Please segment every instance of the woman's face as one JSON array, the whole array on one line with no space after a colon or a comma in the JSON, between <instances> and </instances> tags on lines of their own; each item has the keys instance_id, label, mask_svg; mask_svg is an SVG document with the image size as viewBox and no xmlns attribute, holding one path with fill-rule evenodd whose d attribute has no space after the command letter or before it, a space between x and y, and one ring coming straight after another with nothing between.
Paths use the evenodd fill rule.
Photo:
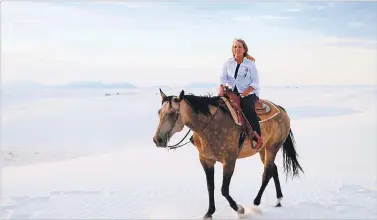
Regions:
<instances>
[{"instance_id":1,"label":"woman's face","mask_svg":"<svg viewBox=\"0 0 377 220\"><path fill-rule=\"evenodd\" d=\"M236 57L240 57L243 56L244 52L245 54L245 49L242 44L241 42L237 41L236 40L233 44L233 53Z\"/></svg>"}]
</instances>

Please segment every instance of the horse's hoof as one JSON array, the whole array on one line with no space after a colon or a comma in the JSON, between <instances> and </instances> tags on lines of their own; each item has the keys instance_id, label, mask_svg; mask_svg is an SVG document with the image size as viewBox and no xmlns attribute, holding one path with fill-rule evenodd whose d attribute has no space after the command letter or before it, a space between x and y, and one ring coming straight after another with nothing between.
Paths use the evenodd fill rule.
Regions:
<instances>
[{"instance_id":1,"label":"horse's hoof","mask_svg":"<svg viewBox=\"0 0 377 220\"><path fill-rule=\"evenodd\" d=\"M277 205L276 203L275 207L282 207L281 202L282 198L278 198L277 201Z\"/></svg>"},{"instance_id":2,"label":"horse's hoof","mask_svg":"<svg viewBox=\"0 0 377 220\"><path fill-rule=\"evenodd\" d=\"M245 213L245 209L240 205L237 205L238 209L237 210L237 214L244 214Z\"/></svg>"},{"instance_id":3,"label":"horse's hoof","mask_svg":"<svg viewBox=\"0 0 377 220\"><path fill-rule=\"evenodd\" d=\"M216 209L217 208L213 207L211 209L211 206L203 217L203 219L208 219L208 220L212 219L212 215L215 213Z\"/></svg>"},{"instance_id":4,"label":"horse's hoof","mask_svg":"<svg viewBox=\"0 0 377 220\"><path fill-rule=\"evenodd\" d=\"M212 220L212 215L208 213L203 216L203 220Z\"/></svg>"},{"instance_id":5,"label":"horse's hoof","mask_svg":"<svg viewBox=\"0 0 377 220\"><path fill-rule=\"evenodd\" d=\"M253 203L254 203L255 206L259 206L261 202L261 200L256 198L255 198Z\"/></svg>"}]
</instances>

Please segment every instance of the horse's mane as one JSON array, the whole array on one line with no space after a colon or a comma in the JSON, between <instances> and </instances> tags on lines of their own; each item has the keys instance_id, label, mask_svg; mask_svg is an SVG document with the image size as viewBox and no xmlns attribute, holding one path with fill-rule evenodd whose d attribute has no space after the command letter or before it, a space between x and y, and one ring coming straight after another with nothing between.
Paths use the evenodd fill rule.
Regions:
<instances>
[{"instance_id":1,"label":"horse's mane","mask_svg":"<svg viewBox=\"0 0 377 220\"><path fill-rule=\"evenodd\" d=\"M218 96L212 96L209 94L200 96L190 93L186 95L184 95L184 98L193 110L194 114L200 114L209 115L211 114L210 110L209 105L212 105L216 107L219 106L219 109L223 111L225 113L229 112L229 111L225 105L224 101ZM176 97L171 95L162 100L162 103L166 101L168 101L170 106L173 98Z\"/></svg>"},{"instance_id":2,"label":"horse's mane","mask_svg":"<svg viewBox=\"0 0 377 220\"><path fill-rule=\"evenodd\" d=\"M212 105L216 107L219 106L220 110L224 112L228 112L228 109L222 104L224 103L222 99L218 96L211 96L210 94L206 95L198 96L191 93L186 95L185 94L184 98L188 103L196 114L200 113L206 115L211 115L209 105Z\"/></svg>"}]
</instances>

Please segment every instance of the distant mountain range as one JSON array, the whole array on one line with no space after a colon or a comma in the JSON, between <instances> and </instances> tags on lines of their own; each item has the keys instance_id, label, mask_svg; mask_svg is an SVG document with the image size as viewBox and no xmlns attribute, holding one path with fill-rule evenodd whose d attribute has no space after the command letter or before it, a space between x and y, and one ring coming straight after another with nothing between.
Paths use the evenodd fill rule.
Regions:
<instances>
[{"instance_id":1,"label":"distant mountain range","mask_svg":"<svg viewBox=\"0 0 377 220\"><path fill-rule=\"evenodd\" d=\"M205 82L193 82L187 85L179 86L158 85L146 87L138 87L132 84L127 82L114 83L110 83L87 81L75 81L60 85L47 85L40 83L32 81L17 81L15 82L9 82L1 84L1 89L15 88L18 89L42 89L47 88L52 89L56 88L61 89L146 89L152 89L154 90L160 88L164 90L167 89L179 88L180 89L204 89L208 88L211 89L219 87L219 83ZM313 87L371 87L376 87L376 85L279 85L275 85L273 86L263 86L266 88L293 88L304 87L308 88Z\"/></svg>"},{"instance_id":2,"label":"distant mountain range","mask_svg":"<svg viewBox=\"0 0 377 220\"><path fill-rule=\"evenodd\" d=\"M109 88L130 89L137 88L136 86L130 83L125 82L119 83L113 83L91 82L82 81L78 82L72 82L60 85L47 85L36 82L19 81L17 82L8 83L4 85L1 86L3 87L8 88L12 88L33 89L39 89L48 88L55 89L53 88L64 89L98 89Z\"/></svg>"},{"instance_id":3,"label":"distant mountain range","mask_svg":"<svg viewBox=\"0 0 377 220\"><path fill-rule=\"evenodd\" d=\"M121 83L111 83L93 82L73 82L62 85L56 86L53 87L62 88L89 88L87 89L94 88L92 89L99 88L137 88L136 86L130 83L123 82Z\"/></svg>"}]
</instances>

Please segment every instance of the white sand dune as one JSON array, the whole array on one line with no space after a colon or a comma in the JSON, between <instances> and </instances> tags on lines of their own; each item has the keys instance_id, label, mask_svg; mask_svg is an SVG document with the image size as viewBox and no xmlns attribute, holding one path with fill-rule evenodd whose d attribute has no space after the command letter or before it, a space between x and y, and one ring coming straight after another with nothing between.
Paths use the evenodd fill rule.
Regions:
<instances>
[{"instance_id":1,"label":"white sand dune","mask_svg":"<svg viewBox=\"0 0 377 220\"><path fill-rule=\"evenodd\" d=\"M16 116L6 111L3 117L10 116L3 125L6 134L11 134L4 141L8 145L2 156L1 219L198 219L204 215L208 207L208 198L204 172L198 160L198 153L191 144L174 151L167 151L153 146L152 138L158 118L156 112L161 100L154 93L150 95L126 96L99 98L81 97L79 102L74 99L60 104L66 111L60 112L45 102ZM318 87L312 88L265 88L263 95L285 107L292 117L292 128L296 139L299 160L305 172L300 178L286 180L282 168L282 156L280 151L276 160L284 197L281 208L275 208L276 196L273 181L269 183L263 196L261 205L257 208L251 204L260 187L263 167L258 156L239 160L230 187L230 194L237 202L245 207L247 213L243 217L249 219L377 219L377 139L375 135L377 130L377 89L373 87ZM216 164L215 177L215 193L216 211L212 219L239 219L221 194L222 169L221 164ZM50 129L51 139L43 141L25 133L26 129L14 134L17 129L33 123L41 131L37 136ZM186 132L182 132L172 139L173 143L180 139ZM44 109L45 115L36 115L39 108ZM67 152L67 156L55 157L60 152ZM72 134L69 130L73 125L78 125ZM10 152L18 155L12 158L6 155ZM24 140L15 139L24 135Z\"/></svg>"}]
</instances>

